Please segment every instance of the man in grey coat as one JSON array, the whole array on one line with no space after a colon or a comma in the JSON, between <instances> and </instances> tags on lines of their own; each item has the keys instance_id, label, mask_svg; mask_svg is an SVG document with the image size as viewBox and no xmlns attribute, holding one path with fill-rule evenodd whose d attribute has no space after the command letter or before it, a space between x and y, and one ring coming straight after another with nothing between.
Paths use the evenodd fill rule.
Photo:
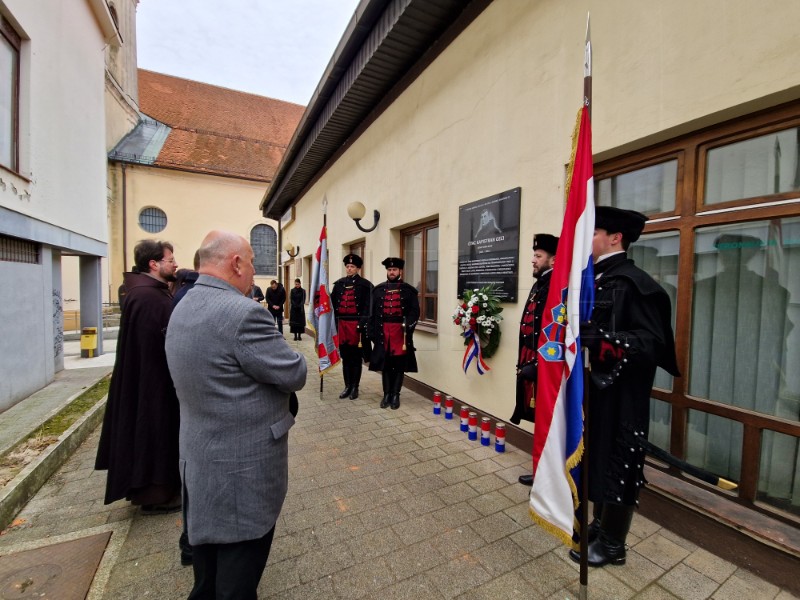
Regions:
<instances>
[{"instance_id":1,"label":"man in grey coat","mask_svg":"<svg viewBox=\"0 0 800 600\"><path fill-rule=\"evenodd\" d=\"M192 290L175 309L170 320L166 341L167 359L180 404L180 470L183 483L184 512L193 553L195 584L189 598L257 598L256 590L267 561L277 519L288 488L288 432L295 420L290 411L290 394L304 386L307 366L303 355L291 349L277 329L269 312L249 298L254 274L252 247L242 236L215 230L206 236L199 251L200 274Z\"/></svg>"}]
</instances>

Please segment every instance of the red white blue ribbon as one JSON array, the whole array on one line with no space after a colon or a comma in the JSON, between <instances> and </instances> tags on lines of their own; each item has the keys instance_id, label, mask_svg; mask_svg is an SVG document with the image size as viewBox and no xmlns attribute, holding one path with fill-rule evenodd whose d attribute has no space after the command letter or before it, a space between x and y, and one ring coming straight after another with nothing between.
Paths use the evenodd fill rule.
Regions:
<instances>
[{"instance_id":1,"label":"red white blue ribbon","mask_svg":"<svg viewBox=\"0 0 800 600\"><path fill-rule=\"evenodd\" d=\"M468 341L462 362L462 367L465 373L466 373L474 358L477 372L482 375L491 368L483 361L478 333L470 329L462 334Z\"/></svg>"}]
</instances>

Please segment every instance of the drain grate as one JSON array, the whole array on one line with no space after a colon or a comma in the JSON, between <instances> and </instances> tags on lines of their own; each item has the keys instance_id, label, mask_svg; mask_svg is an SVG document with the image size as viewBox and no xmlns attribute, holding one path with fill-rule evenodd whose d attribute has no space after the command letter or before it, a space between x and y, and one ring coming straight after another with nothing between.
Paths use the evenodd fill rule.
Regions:
<instances>
[{"instance_id":1,"label":"drain grate","mask_svg":"<svg viewBox=\"0 0 800 600\"><path fill-rule=\"evenodd\" d=\"M25 600L35 598L39 600L83 600L86 596L104 551L111 536L111 531L95 535L0 557L0 600Z\"/></svg>"}]
</instances>

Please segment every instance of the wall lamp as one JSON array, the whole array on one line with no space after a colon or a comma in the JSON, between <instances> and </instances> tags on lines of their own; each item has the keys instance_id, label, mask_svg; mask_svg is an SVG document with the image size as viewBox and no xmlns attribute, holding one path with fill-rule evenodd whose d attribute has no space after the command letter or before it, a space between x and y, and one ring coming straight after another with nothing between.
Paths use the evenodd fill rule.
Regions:
<instances>
[{"instance_id":1,"label":"wall lamp","mask_svg":"<svg viewBox=\"0 0 800 600\"><path fill-rule=\"evenodd\" d=\"M376 229L380 218L380 214L378 210L373 210L374 218L374 225L368 229L361 226L360 222L366 214L366 207L360 202L355 201L349 204L347 208L348 216L353 219L358 229L364 232L370 232Z\"/></svg>"},{"instance_id":2,"label":"wall lamp","mask_svg":"<svg viewBox=\"0 0 800 600\"><path fill-rule=\"evenodd\" d=\"M285 251L286 251L290 258L296 258L299 254L299 246L295 247L290 240L285 240L283 247Z\"/></svg>"}]
</instances>

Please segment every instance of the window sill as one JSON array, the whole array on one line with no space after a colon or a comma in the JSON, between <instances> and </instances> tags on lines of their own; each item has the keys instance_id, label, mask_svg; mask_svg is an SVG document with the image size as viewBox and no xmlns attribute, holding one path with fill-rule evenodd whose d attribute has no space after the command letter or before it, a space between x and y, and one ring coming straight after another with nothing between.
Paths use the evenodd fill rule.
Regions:
<instances>
[{"instance_id":1,"label":"window sill","mask_svg":"<svg viewBox=\"0 0 800 600\"><path fill-rule=\"evenodd\" d=\"M0 174L5 173L13 177L17 177L27 184L31 183L31 180L20 173L18 173L13 169L9 169L7 166L0 164Z\"/></svg>"},{"instance_id":2,"label":"window sill","mask_svg":"<svg viewBox=\"0 0 800 600\"><path fill-rule=\"evenodd\" d=\"M437 324L433 323L422 322L418 322L415 331L420 331L434 334L438 334L438 328Z\"/></svg>"}]
</instances>

